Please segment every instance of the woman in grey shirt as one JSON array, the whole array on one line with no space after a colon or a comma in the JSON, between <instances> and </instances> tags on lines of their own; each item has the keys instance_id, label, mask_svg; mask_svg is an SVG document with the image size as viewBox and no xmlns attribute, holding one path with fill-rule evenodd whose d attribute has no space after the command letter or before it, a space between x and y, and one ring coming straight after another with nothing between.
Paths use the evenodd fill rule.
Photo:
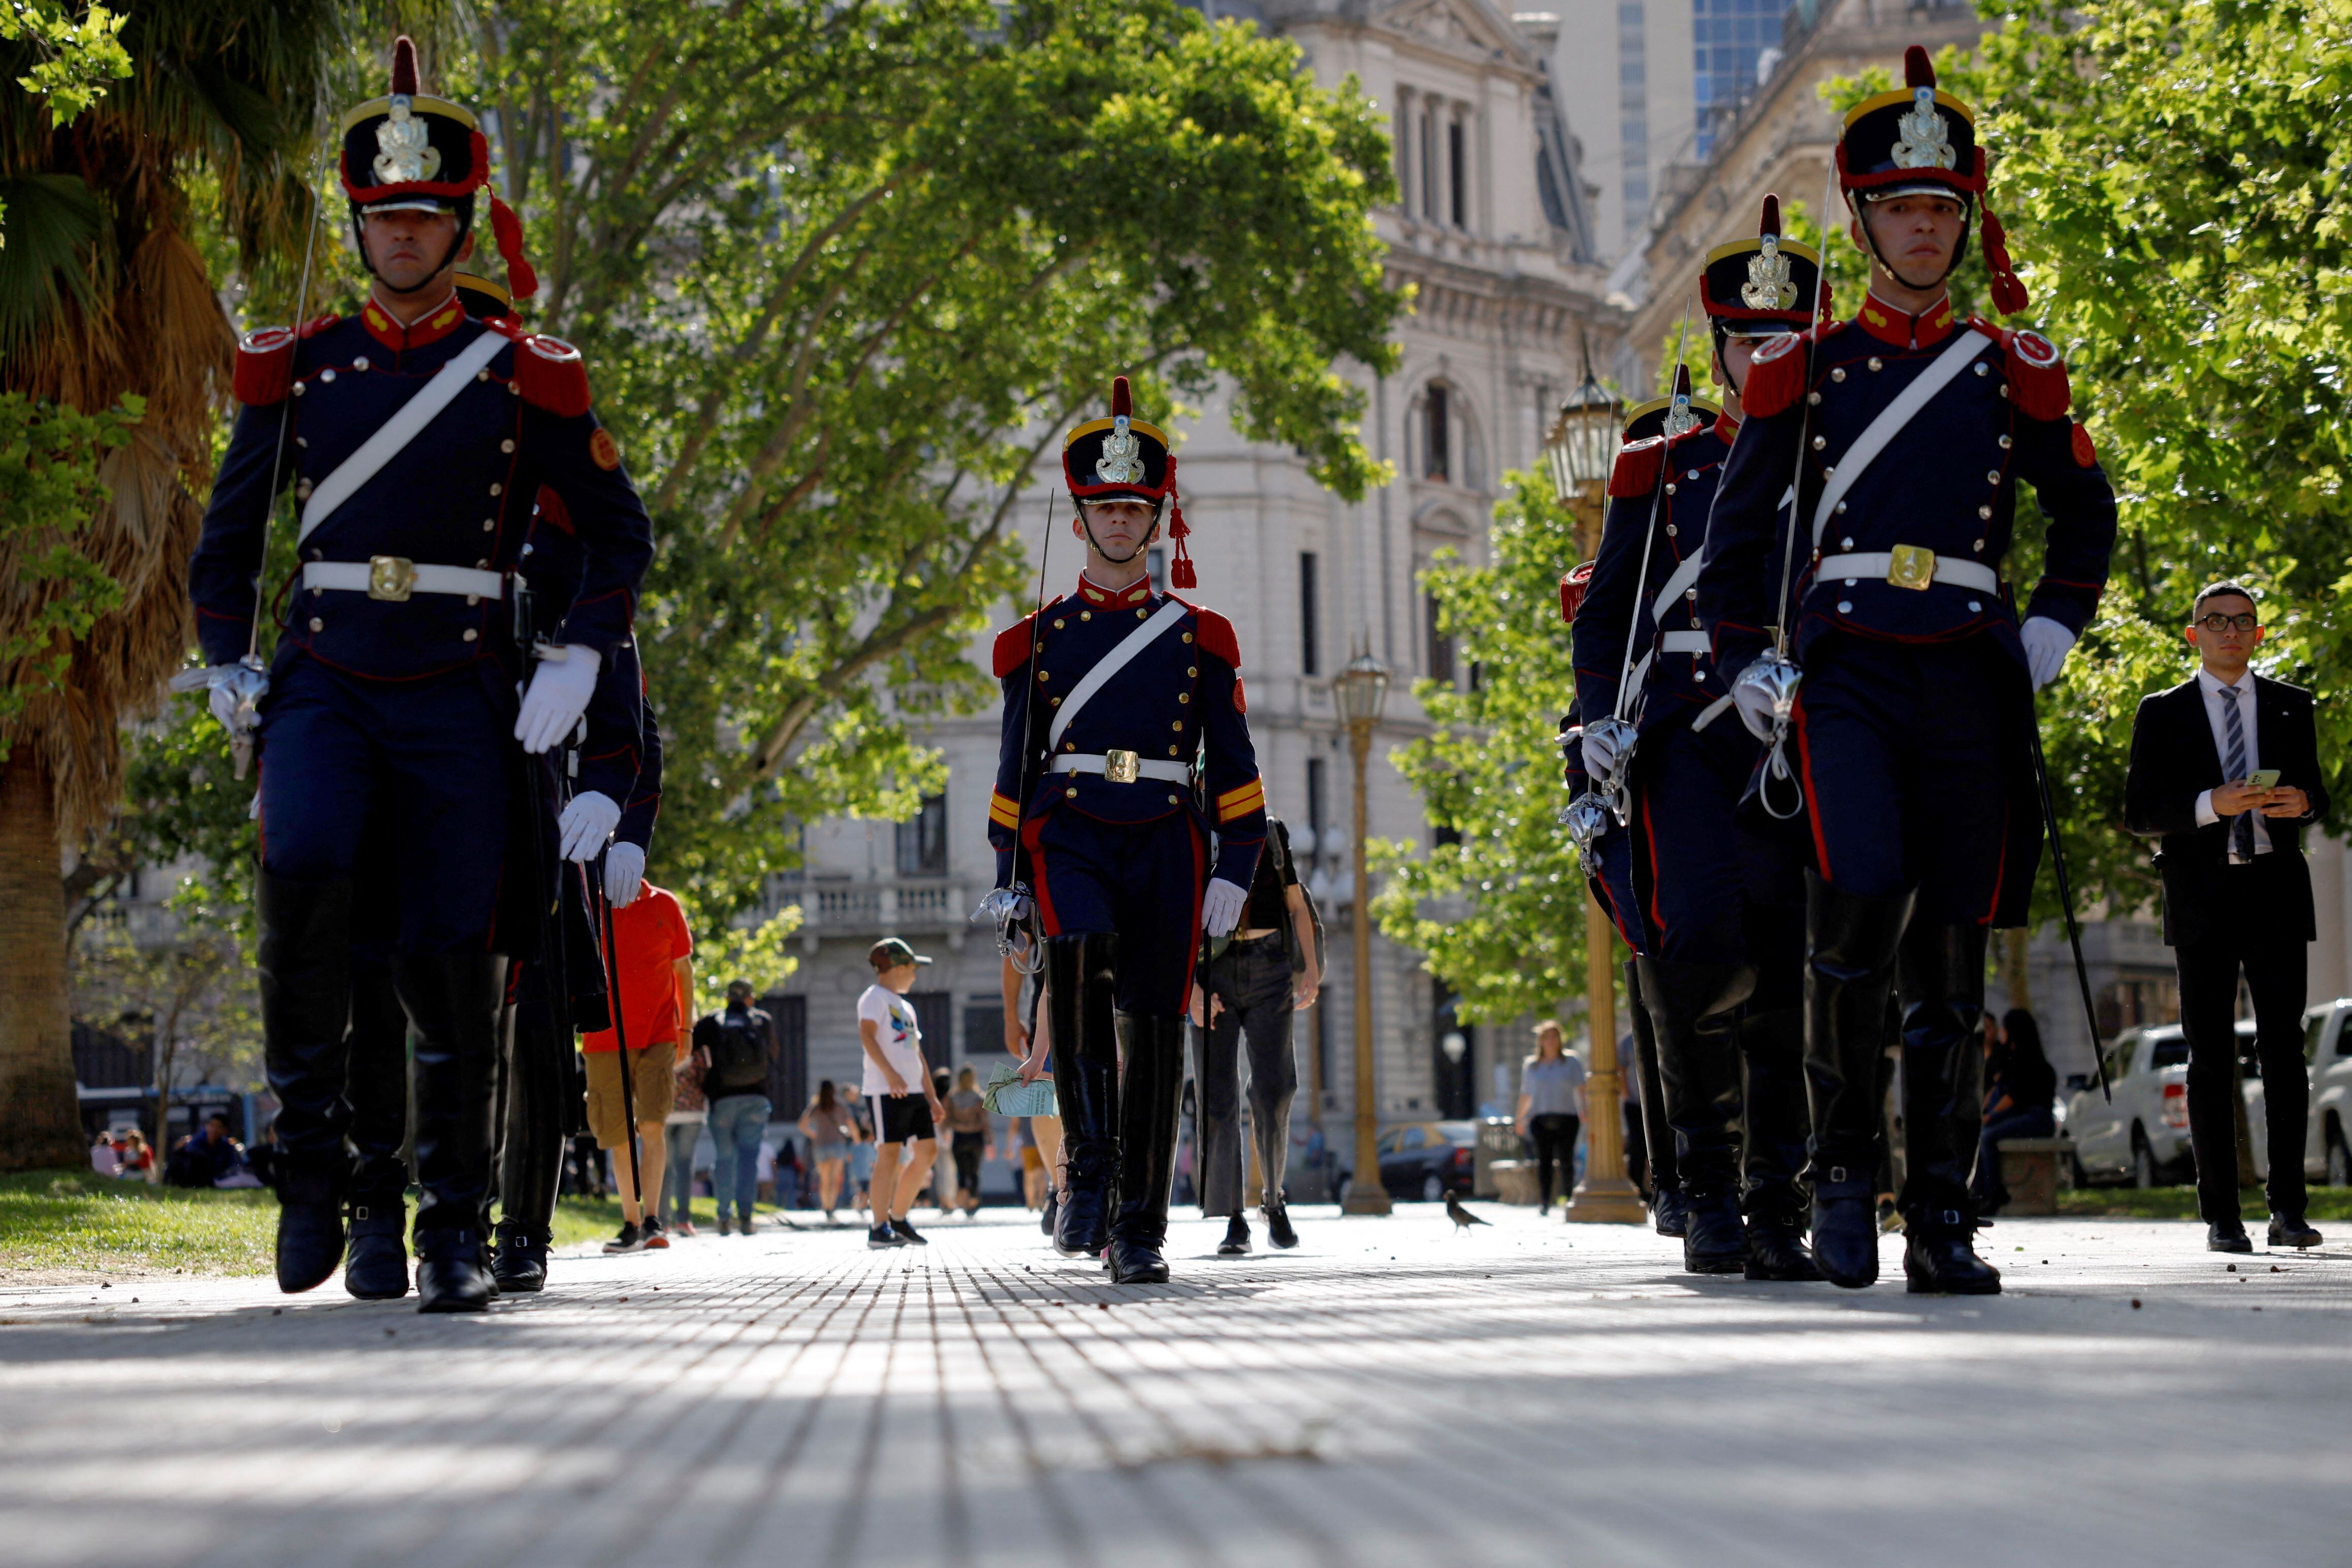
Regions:
<instances>
[{"instance_id":1,"label":"woman in grey shirt","mask_svg":"<svg viewBox=\"0 0 2352 1568\"><path fill-rule=\"evenodd\" d=\"M1563 1032L1557 1022L1547 1019L1535 1026L1536 1053L1524 1062L1517 1121L1519 1133L1530 1142L1538 1163L1541 1212L1548 1214L1554 1191L1555 1165L1563 1196L1573 1181L1574 1154L1584 1108L1585 1067L1578 1058L1565 1052Z\"/></svg>"}]
</instances>

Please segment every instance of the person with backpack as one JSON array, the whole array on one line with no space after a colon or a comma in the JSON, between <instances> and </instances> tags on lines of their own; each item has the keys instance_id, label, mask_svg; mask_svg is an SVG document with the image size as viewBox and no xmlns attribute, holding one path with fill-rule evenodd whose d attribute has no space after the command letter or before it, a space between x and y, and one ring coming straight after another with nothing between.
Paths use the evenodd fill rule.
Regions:
<instances>
[{"instance_id":1,"label":"person with backpack","mask_svg":"<svg viewBox=\"0 0 2352 1568\"><path fill-rule=\"evenodd\" d=\"M1240 1123L1239 1046L1248 1040L1251 1123L1263 1182L1263 1211L1270 1242L1279 1249L1296 1247L1298 1239L1287 1218L1283 1191L1290 1104L1298 1083L1290 1023L1294 1011L1314 1005L1321 984L1320 923L1309 894L1297 875L1285 824L1268 816L1266 850L1257 861L1244 912L1229 942L1212 939L1192 997L1198 1081L1200 1192L1204 1216L1228 1215L1228 1233L1217 1250L1222 1258L1246 1255L1251 1235L1244 1215L1244 1158Z\"/></svg>"},{"instance_id":2,"label":"person with backpack","mask_svg":"<svg viewBox=\"0 0 2352 1568\"><path fill-rule=\"evenodd\" d=\"M729 984L725 1009L699 1019L693 1033L698 1050L707 1051L709 1063L703 1084L709 1105L709 1128L714 1142L713 1182L719 1236L729 1235L731 1223L742 1236L751 1234L761 1139L773 1108L767 1090L773 1037L771 1016L753 1005L753 987L740 978Z\"/></svg>"}]
</instances>

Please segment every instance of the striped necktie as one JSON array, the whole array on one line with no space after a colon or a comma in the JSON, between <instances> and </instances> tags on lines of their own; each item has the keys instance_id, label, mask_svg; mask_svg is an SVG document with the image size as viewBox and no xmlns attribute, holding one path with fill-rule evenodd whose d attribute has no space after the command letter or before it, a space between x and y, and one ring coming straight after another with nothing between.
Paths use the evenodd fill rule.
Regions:
<instances>
[{"instance_id":1,"label":"striped necktie","mask_svg":"<svg viewBox=\"0 0 2352 1568\"><path fill-rule=\"evenodd\" d=\"M2235 687L2221 688L2226 743L2225 777L2230 783L2246 778L2249 773L2244 726L2239 705L2240 693ZM2252 863L2255 854L2253 817L2252 812L2241 812L2231 821L2229 858L2233 863Z\"/></svg>"}]
</instances>

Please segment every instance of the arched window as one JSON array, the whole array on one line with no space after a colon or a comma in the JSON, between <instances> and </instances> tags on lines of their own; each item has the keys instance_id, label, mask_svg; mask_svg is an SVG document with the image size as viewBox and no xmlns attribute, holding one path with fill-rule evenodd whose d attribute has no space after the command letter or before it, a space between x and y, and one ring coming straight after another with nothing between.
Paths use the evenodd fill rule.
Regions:
<instances>
[{"instance_id":1,"label":"arched window","mask_svg":"<svg viewBox=\"0 0 2352 1568\"><path fill-rule=\"evenodd\" d=\"M1424 430L1424 453L1423 478L1449 481L1453 476L1452 414L1450 390L1444 383L1431 383L1427 389L1423 405Z\"/></svg>"}]
</instances>

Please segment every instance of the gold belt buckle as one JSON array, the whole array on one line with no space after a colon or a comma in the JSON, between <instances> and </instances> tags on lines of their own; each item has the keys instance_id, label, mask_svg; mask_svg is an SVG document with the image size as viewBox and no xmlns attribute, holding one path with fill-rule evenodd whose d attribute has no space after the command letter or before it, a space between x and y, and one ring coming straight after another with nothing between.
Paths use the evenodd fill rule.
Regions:
<instances>
[{"instance_id":1,"label":"gold belt buckle","mask_svg":"<svg viewBox=\"0 0 2352 1568\"><path fill-rule=\"evenodd\" d=\"M1923 547L1898 544L1892 551L1887 580L1893 586L1922 592L1934 584L1937 558L1935 552Z\"/></svg>"},{"instance_id":2,"label":"gold belt buckle","mask_svg":"<svg viewBox=\"0 0 2352 1568\"><path fill-rule=\"evenodd\" d=\"M1105 777L1110 782L1130 784L1140 778L1140 753L1131 750L1108 750L1105 754Z\"/></svg>"},{"instance_id":3,"label":"gold belt buckle","mask_svg":"<svg viewBox=\"0 0 2352 1568\"><path fill-rule=\"evenodd\" d=\"M368 595L381 601L405 602L411 597L416 579L415 566L411 559L380 554L370 559L369 566Z\"/></svg>"}]
</instances>

